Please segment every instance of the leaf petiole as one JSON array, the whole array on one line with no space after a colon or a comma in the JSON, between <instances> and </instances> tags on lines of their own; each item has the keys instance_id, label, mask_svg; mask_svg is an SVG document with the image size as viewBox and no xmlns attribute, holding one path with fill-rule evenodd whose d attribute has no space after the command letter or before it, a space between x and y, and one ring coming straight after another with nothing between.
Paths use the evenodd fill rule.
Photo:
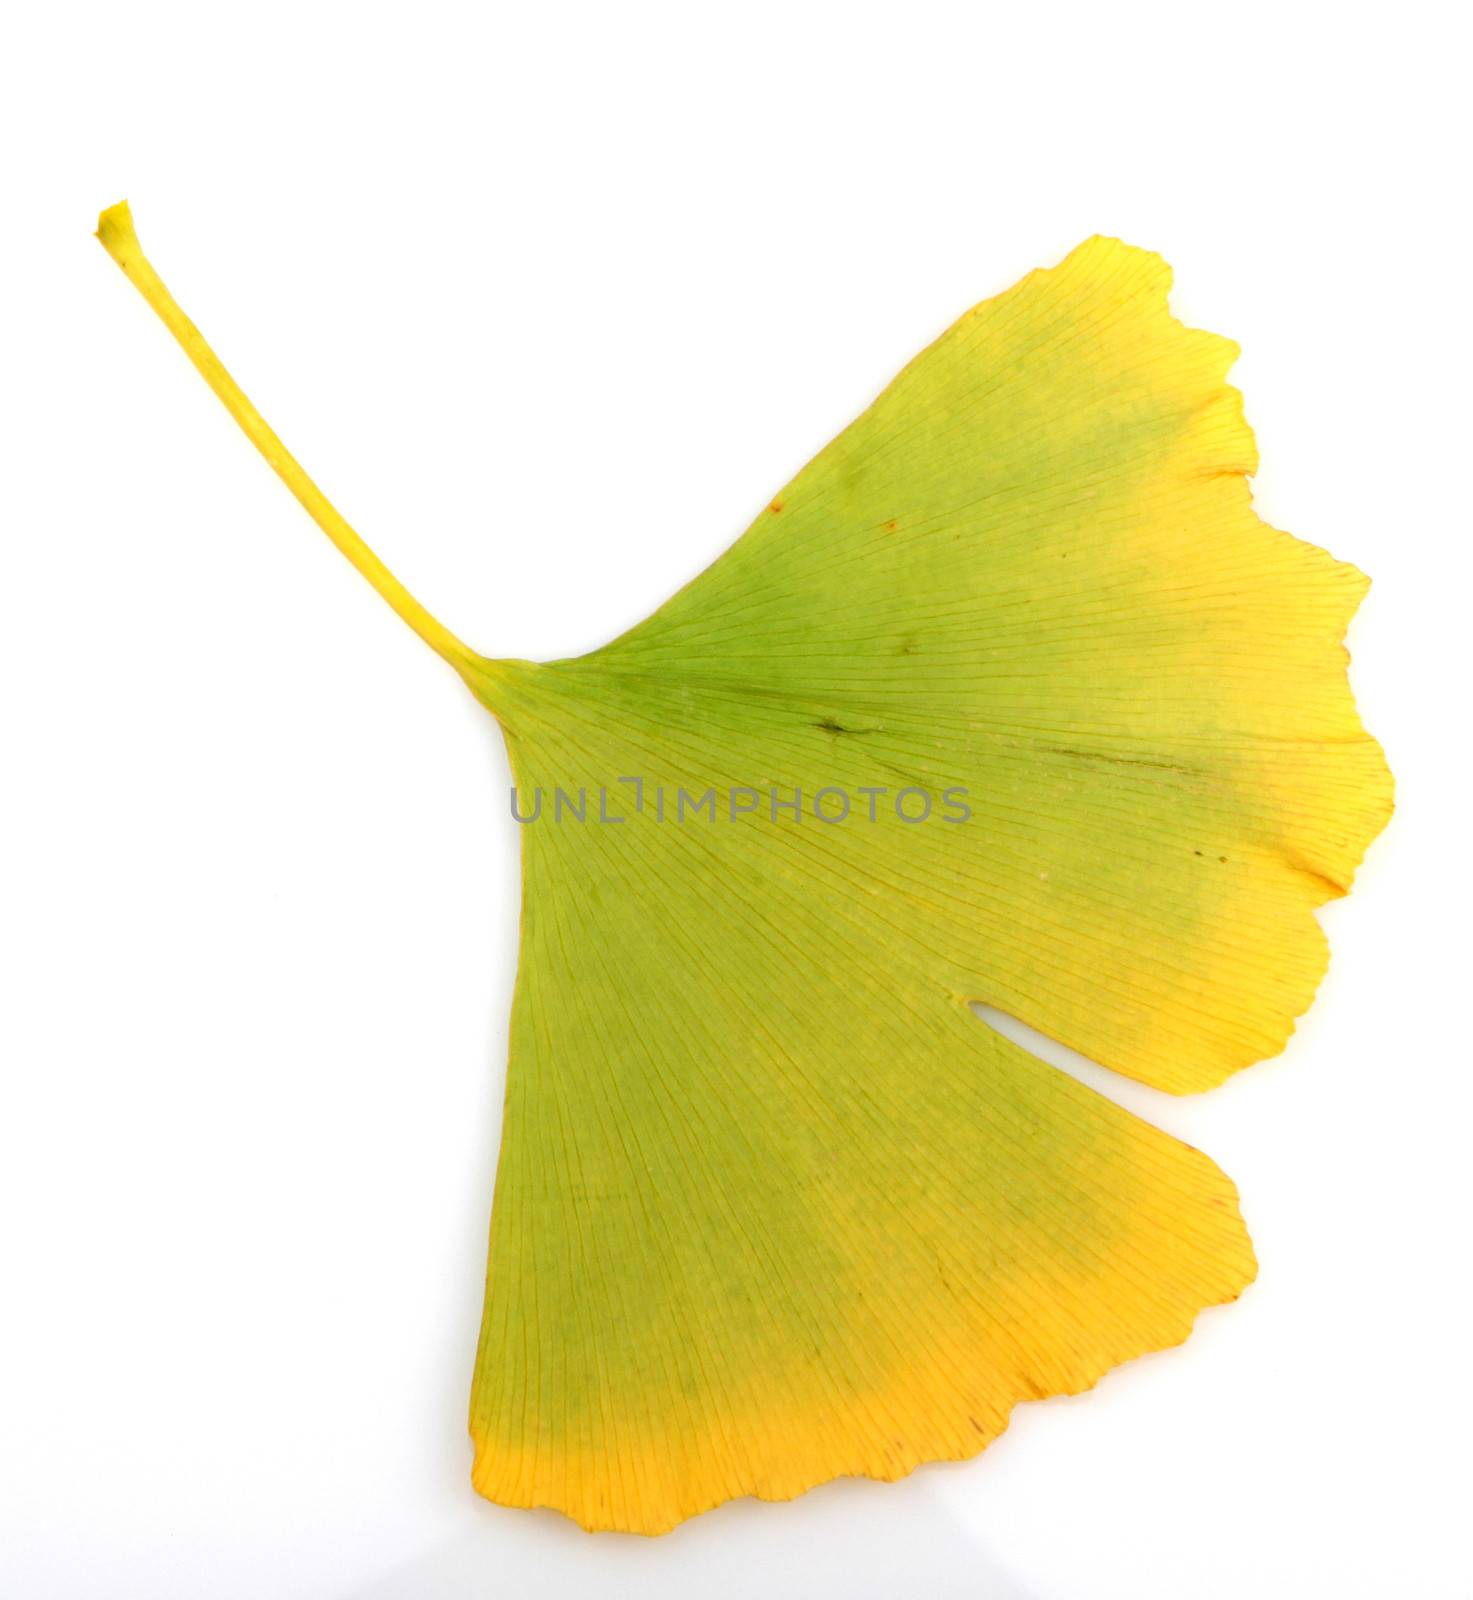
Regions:
<instances>
[{"instance_id":1,"label":"leaf petiole","mask_svg":"<svg viewBox=\"0 0 1473 1600\"><path fill-rule=\"evenodd\" d=\"M101 212L96 237L166 326L237 423L320 528L395 611L437 653L465 677L482 659L437 620L396 578L317 486L246 396L168 290L144 254L136 234L126 200Z\"/></svg>"}]
</instances>

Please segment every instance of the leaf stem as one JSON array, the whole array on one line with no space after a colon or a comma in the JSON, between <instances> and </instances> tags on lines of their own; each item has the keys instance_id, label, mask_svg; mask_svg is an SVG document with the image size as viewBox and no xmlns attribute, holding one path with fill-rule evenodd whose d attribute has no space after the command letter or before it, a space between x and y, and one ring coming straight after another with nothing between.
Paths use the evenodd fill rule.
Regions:
<instances>
[{"instance_id":1,"label":"leaf stem","mask_svg":"<svg viewBox=\"0 0 1473 1600\"><path fill-rule=\"evenodd\" d=\"M167 327L227 410L319 527L394 610L436 652L464 675L481 659L416 600L330 502L255 408L173 297L145 256L136 234L126 200L101 212L97 232L99 241Z\"/></svg>"}]
</instances>

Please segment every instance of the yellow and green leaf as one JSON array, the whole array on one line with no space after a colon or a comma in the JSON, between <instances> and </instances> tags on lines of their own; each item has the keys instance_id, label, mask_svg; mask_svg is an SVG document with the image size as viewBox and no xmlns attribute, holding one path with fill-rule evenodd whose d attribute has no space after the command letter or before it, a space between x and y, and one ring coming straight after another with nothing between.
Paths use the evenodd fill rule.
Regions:
<instances>
[{"instance_id":1,"label":"yellow and green leaf","mask_svg":"<svg viewBox=\"0 0 1473 1600\"><path fill-rule=\"evenodd\" d=\"M475 1486L502 1504L556 1506L586 1526L655 1533L735 1495L787 1498L842 1473L894 1479L923 1461L972 1455L1000 1433L1018 1400L1083 1390L1121 1360L1183 1340L1198 1310L1236 1297L1255 1270L1232 1183L1212 1162L1002 1038L968 1010L981 1000L1129 1076L1175 1093L1200 1090L1281 1048L1326 966L1315 907L1341 892L1390 809L1390 775L1354 712L1341 640L1366 579L1256 517L1245 480L1257 460L1238 394L1223 381L1236 348L1173 320L1160 258L1102 237L963 316L774 499L730 551L641 625L590 656L546 664L484 659L451 635L397 584L271 433L150 269L122 206L104 214L99 235L310 513L502 723L525 816L521 944L487 1290L471 1410Z\"/></svg>"}]
</instances>

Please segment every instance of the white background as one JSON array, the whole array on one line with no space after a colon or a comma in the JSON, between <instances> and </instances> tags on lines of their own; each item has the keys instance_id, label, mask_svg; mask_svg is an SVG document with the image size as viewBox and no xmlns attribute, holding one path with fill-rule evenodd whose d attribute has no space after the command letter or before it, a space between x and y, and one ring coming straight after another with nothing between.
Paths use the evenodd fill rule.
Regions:
<instances>
[{"instance_id":1,"label":"white background","mask_svg":"<svg viewBox=\"0 0 1473 1600\"><path fill-rule=\"evenodd\" d=\"M1460 52L1438 7L747 4L737 5L57 5L10 16L4 41L3 458L3 1102L0 1111L0 1590L7 1598L462 1600L483 1596L971 1596L1013 1600L1467 1596L1467 1412L1468 262ZM1027 1406L984 1457L887 1486L841 1482L783 1507L738 1502L655 1541L583 1534L555 1514L503 1511L471 1493L464 1415L479 1308L515 945L516 857L496 727L304 519L90 236L98 207L127 195L152 258L251 394L390 565L456 631L487 652L545 658L594 648L713 558L786 478L956 313L1100 230L1158 249L1176 266L1180 315L1239 339L1264 515L1363 566L1377 582L1352 634L1357 695L1399 778L1399 811L1349 899L1327 910L1333 971L1286 1055L1197 1100L1175 1101L1079 1068L1132 1107L1208 1150L1239 1181L1262 1272L1239 1305L1204 1316L1186 1348L1131 1364L1084 1397Z\"/></svg>"}]
</instances>

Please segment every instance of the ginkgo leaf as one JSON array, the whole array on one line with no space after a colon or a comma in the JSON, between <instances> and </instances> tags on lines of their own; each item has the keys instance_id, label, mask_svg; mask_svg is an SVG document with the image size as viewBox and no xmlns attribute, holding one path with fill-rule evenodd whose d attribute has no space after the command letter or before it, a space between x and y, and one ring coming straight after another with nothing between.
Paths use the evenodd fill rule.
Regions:
<instances>
[{"instance_id":1,"label":"ginkgo leaf","mask_svg":"<svg viewBox=\"0 0 1473 1600\"><path fill-rule=\"evenodd\" d=\"M962 317L768 505L734 547L645 622L593 655L549 664L486 660L455 639L392 579L271 434L149 268L123 206L104 214L99 235L294 492L402 616L451 663L504 727L523 826L523 921L487 1291L472 1401L475 1487L505 1505L553 1505L587 1526L655 1533L735 1495L787 1498L842 1473L894 1479L923 1461L972 1455L1000 1433L1018 1400L1083 1390L1118 1362L1183 1340L1199 1309L1236 1298L1255 1270L1232 1183L1210 1160L1013 1045L970 1013L971 1000L998 1008L1126 1075L1174 1092L1198 1090L1281 1048L1326 965L1314 907L1341 892L1390 809L1390 775L1353 709L1341 639L1365 578L1256 518L1245 479L1257 460L1237 393L1223 382L1236 347L1173 320L1160 258L1101 237Z\"/></svg>"}]
</instances>

